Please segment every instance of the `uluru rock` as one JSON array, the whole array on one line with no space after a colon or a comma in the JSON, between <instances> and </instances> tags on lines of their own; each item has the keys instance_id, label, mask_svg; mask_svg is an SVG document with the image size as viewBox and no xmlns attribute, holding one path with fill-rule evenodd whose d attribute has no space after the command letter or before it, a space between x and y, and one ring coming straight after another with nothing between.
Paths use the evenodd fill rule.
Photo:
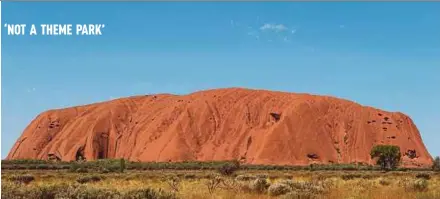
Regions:
<instances>
[{"instance_id":1,"label":"uluru rock","mask_svg":"<svg viewBox=\"0 0 440 199\"><path fill-rule=\"evenodd\" d=\"M423 143L418 129L408 116L397 112L388 112L334 97L236 88L201 91L187 95L162 94L130 97L99 103L56 110L50 110L40 114L29 124L8 154L7 159L56 159L67 161L83 158L90 160L105 158L125 158L131 161L200 161L236 159L249 164L304 165L315 163L351 163L358 162L374 164L369 155L372 146L379 144L391 144L400 146L404 166L429 166L433 160Z\"/></svg>"}]
</instances>

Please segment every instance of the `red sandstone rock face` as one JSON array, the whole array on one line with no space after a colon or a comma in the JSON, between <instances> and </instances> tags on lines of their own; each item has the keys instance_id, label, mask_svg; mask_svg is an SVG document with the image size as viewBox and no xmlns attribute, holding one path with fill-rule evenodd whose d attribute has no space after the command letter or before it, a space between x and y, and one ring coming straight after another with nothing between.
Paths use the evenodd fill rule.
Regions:
<instances>
[{"instance_id":1,"label":"red sandstone rock face","mask_svg":"<svg viewBox=\"0 0 440 199\"><path fill-rule=\"evenodd\" d=\"M429 166L432 160L423 143L416 127L410 118L404 114L387 112L345 100L331 97L235 88L203 91L183 96L164 94L124 98L101 103L44 112L37 117L25 130L8 155L7 159L45 159L57 157L65 161L75 160L79 156L83 156L88 160L103 158L124 158L134 161L172 161L195 160L202 161L239 159L243 162L253 164L306 165L312 163L351 163L355 162L374 163L368 155L374 144L391 144L400 146L405 166Z\"/></svg>"}]
</instances>

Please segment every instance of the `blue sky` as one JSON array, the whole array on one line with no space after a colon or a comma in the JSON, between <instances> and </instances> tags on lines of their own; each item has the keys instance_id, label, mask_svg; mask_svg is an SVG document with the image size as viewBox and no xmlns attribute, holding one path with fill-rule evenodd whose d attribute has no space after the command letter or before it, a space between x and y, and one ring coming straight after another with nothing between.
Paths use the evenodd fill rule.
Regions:
<instances>
[{"instance_id":1,"label":"blue sky","mask_svg":"<svg viewBox=\"0 0 440 199\"><path fill-rule=\"evenodd\" d=\"M169 93L184 94L203 89L225 87L243 87L331 95L352 100L365 105L373 106L389 111L400 111L411 116L420 130L425 143L432 156L440 155L440 88L440 3L416 2L397 3L377 2L330 2L326 3L274 2L245 3L223 2L176 3L140 2L38 2L2 2L2 24L9 23L41 24L45 23L76 24L81 23L105 24L102 36L6 36L7 30L2 26L2 99L1 154L3 159L29 122L38 114L46 110L90 103L120 97L150 93Z\"/></svg>"}]
</instances>

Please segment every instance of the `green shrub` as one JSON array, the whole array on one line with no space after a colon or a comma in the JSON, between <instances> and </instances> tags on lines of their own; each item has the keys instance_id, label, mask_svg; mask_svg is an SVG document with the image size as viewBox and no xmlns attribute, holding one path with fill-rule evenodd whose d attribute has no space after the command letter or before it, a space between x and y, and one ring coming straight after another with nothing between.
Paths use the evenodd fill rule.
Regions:
<instances>
[{"instance_id":1,"label":"green shrub","mask_svg":"<svg viewBox=\"0 0 440 199\"><path fill-rule=\"evenodd\" d=\"M416 174L415 178L416 176L416 178L420 178L428 180L431 178L429 174L427 173L420 173Z\"/></svg>"},{"instance_id":2,"label":"green shrub","mask_svg":"<svg viewBox=\"0 0 440 199\"><path fill-rule=\"evenodd\" d=\"M250 183L246 181L234 181L236 186L236 190L237 190L244 193L249 193L253 192L251 187L251 183Z\"/></svg>"},{"instance_id":3,"label":"green shrub","mask_svg":"<svg viewBox=\"0 0 440 199\"><path fill-rule=\"evenodd\" d=\"M53 199L57 198L57 195L66 191L67 189L66 185L59 184L53 185L49 184L47 185L41 185L34 187L29 188L28 191L29 198L42 199Z\"/></svg>"},{"instance_id":4,"label":"green shrub","mask_svg":"<svg viewBox=\"0 0 440 199\"><path fill-rule=\"evenodd\" d=\"M24 174L26 175L22 175L12 176L11 175L10 180L15 182L27 184L35 180L35 177L29 174Z\"/></svg>"},{"instance_id":5,"label":"green shrub","mask_svg":"<svg viewBox=\"0 0 440 199\"><path fill-rule=\"evenodd\" d=\"M127 181L133 180L139 177L140 176L135 174L132 174L125 176L123 179Z\"/></svg>"},{"instance_id":6,"label":"green shrub","mask_svg":"<svg viewBox=\"0 0 440 199\"><path fill-rule=\"evenodd\" d=\"M11 182L6 181L2 180L1 185L1 198L10 199L19 199L23 198L23 199L27 198L26 195L26 193L23 187L24 187L17 183Z\"/></svg>"},{"instance_id":7,"label":"green shrub","mask_svg":"<svg viewBox=\"0 0 440 199\"><path fill-rule=\"evenodd\" d=\"M86 183L97 182L102 180L102 177L100 176L94 175L90 175L92 176L82 176L80 177L76 180L77 182L82 184Z\"/></svg>"},{"instance_id":8,"label":"green shrub","mask_svg":"<svg viewBox=\"0 0 440 199\"><path fill-rule=\"evenodd\" d=\"M125 162L125 169L148 170L160 170L164 169L187 170L222 170L226 170L225 174L230 169L226 168L233 165L232 168L239 166L238 169L247 170L288 170L293 171L306 170L310 170L310 166L267 165L240 165L238 161L215 161L201 162L195 161L173 162L131 162L126 160L122 161L122 159L100 159L100 160L81 162L74 161L68 162L52 162L41 160L3 160L1 165L2 169L37 169L37 167L43 169L68 169L74 173L80 167L86 168L90 171L102 171L104 167L109 172L120 172ZM324 164L313 164L313 170L378 170L381 168L377 166L366 165L359 163L357 164L332 164L328 165ZM416 169L396 168L399 170L414 170ZM438 161L440 164L440 159Z\"/></svg>"},{"instance_id":9,"label":"green shrub","mask_svg":"<svg viewBox=\"0 0 440 199\"><path fill-rule=\"evenodd\" d=\"M63 192L59 192L61 193L57 194L57 198L62 198L91 199L119 199L121 198L121 194L117 191L113 189L101 188L97 188L91 187L84 185L77 186L73 185L71 185Z\"/></svg>"},{"instance_id":10,"label":"green shrub","mask_svg":"<svg viewBox=\"0 0 440 199\"><path fill-rule=\"evenodd\" d=\"M292 181L286 181L290 183L284 183L287 184L295 191L300 192L307 192L315 194L321 194L325 192L326 191L324 185L326 185L322 182L306 182L302 181L298 182Z\"/></svg>"},{"instance_id":11,"label":"green shrub","mask_svg":"<svg viewBox=\"0 0 440 199\"><path fill-rule=\"evenodd\" d=\"M209 179L206 183L207 189L208 187L208 192L211 194L215 193L214 192L219 186L223 181L224 183L224 179L219 176L217 176L217 177Z\"/></svg>"},{"instance_id":12,"label":"green shrub","mask_svg":"<svg viewBox=\"0 0 440 199\"><path fill-rule=\"evenodd\" d=\"M218 168L218 172L223 175L229 176L235 173L240 167L240 165L238 161L233 161L235 162L228 162L223 164Z\"/></svg>"},{"instance_id":13,"label":"green shrub","mask_svg":"<svg viewBox=\"0 0 440 199\"><path fill-rule=\"evenodd\" d=\"M235 180L240 181L246 181L255 180L256 178L255 176L247 175L238 175L235 179Z\"/></svg>"},{"instance_id":14,"label":"green shrub","mask_svg":"<svg viewBox=\"0 0 440 199\"><path fill-rule=\"evenodd\" d=\"M324 188L326 189L335 187L335 186L337 183L337 179L335 178L327 178L321 182L320 185Z\"/></svg>"},{"instance_id":15,"label":"green shrub","mask_svg":"<svg viewBox=\"0 0 440 199\"><path fill-rule=\"evenodd\" d=\"M49 169L49 165L44 164L40 164L36 166L36 169L43 170Z\"/></svg>"},{"instance_id":16,"label":"green shrub","mask_svg":"<svg viewBox=\"0 0 440 199\"><path fill-rule=\"evenodd\" d=\"M285 194L291 191L292 191L291 187L288 185L281 183L276 183L269 186L268 191L269 195L274 196L284 195Z\"/></svg>"},{"instance_id":17,"label":"green shrub","mask_svg":"<svg viewBox=\"0 0 440 199\"><path fill-rule=\"evenodd\" d=\"M260 178L259 178L255 179L255 180L251 182L250 187L252 191L258 193L262 193L266 192L267 188L270 186L266 179Z\"/></svg>"},{"instance_id":18,"label":"green shrub","mask_svg":"<svg viewBox=\"0 0 440 199\"><path fill-rule=\"evenodd\" d=\"M70 166L69 169L70 172L85 173L89 172L88 171L88 170L84 164L80 164L75 162L76 163L72 163L68 166Z\"/></svg>"},{"instance_id":19,"label":"green shrub","mask_svg":"<svg viewBox=\"0 0 440 199\"><path fill-rule=\"evenodd\" d=\"M195 179L196 177L196 175L194 174L184 174L183 178L188 179Z\"/></svg>"},{"instance_id":20,"label":"green shrub","mask_svg":"<svg viewBox=\"0 0 440 199\"><path fill-rule=\"evenodd\" d=\"M420 179L415 180L412 184L412 189L415 191L423 191L427 190L428 186L428 181L425 179L422 178Z\"/></svg>"},{"instance_id":21,"label":"green shrub","mask_svg":"<svg viewBox=\"0 0 440 199\"><path fill-rule=\"evenodd\" d=\"M81 167L75 170L77 171L74 172L81 173L88 173L89 171L87 168Z\"/></svg>"},{"instance_id":22,"label":"green shrub","mask_svg":"<svg viewBox=\"0 0 440 199\"><path fill-rule=\"evenodd\" d=\"M174 194L166 192L162 190L155 190L148 188L136 189L125 192L119 192L115 189L97 188L80 184L38 184L30 186L27 186L23 184L7 181L3 181L1 184L1 198L10 199L86 199L173 199L177 198ZM92 175L89 179L95 179Z\"/></svg>"},{"instance_id":23,"label":"green shrub","mask_svg":"<svg viewBox=\"0 0 440 199\"><path fill-rule=\"evenodd\" d=\"M64 164L66 165L61 165L60 164L59 169L70 169L70 165L68 164Z\"/></svg>"},{"instance_id":24,"label":"green shrub","mask_svg":"<svg viewBox=\"0 0 440 199\"><path fill-rule=\"evenodd\" d=\"M280 197L280 199L313 199L318 198L318 195L312 193L306 192L304 192L292 191Z\"/></svg>"},{"instance_id":25,"label":"green shrub","mask_svg":"<svg viewBox=\"0 0 440 199\"><path fill-rule=\"evenodd\" d=\"M295 181L288 179L284 180L281 180L277 183L279 183L287 185L292 188L294 186L295 182Z\"/></svg>"},{"instance_id":26,"label":"green shrub","mask_svg":"<svg viewBox=\"0 0 440 199\"><path fill-rule=\"evenodd\" d=\"M100 171L100 173L104 173L103 174L111 172L110 171L110 170L106 168L101 168Z\"/></svg>"},{"instance_id":27,"label":"green shrub","mask_svg":"<svg viewBox=\"0 0 440 199\"><path fill-rule=\"evenodd\" d=\"M46 164L51 163L45 160L31 159L16 159L14 160L2 160L1 164L3 165L4 164L15 164L15 165L19 164L23 164L27 165L32 164Z\"/></svg>"},{"instance_id":28,"label":"green shrub","mask_svg":"<svg viewBox=\"0 0 440 199\"><path fill-rule=\"evenodd\" d=\"M40 178L45 179L55 178L56 176L52 174L43 174L45 175L41 175Z\"/></svg>"},{"instance_id":29,"label":"green shrub","mask_svg":"<svg viewBox=\"0 0 440 199\"><path fill-rule=\"evenodd\" d=\"M257 173L256 178L265 179L266 179L270 176L267 174L258 174Z\"/></svg>"},{"instance_id":30,"label":"green shrub","mask_svg":"<svg viewBox=\"0 0 440 199\"><path fill-rule=\"evenodd\" d=\"M181 182L179 177L175 176L170 176L168 177L167 178L167 183L171 189L175 192L178 192L180 189L180 182Z\"/></svg>"},{"instance_id":31,"label":"green shrub","mask_svg":"<svg viewBox=\"0 0 440 199\"><path fill-rule=\"evenodd\" d=\"M391 184L391 182L383 178L381 178L378 180L379 184L380 184L384 186L387 186Z\"/></svg>"},{"instance_id":32,"label":"green shrub","mask_svg":"<svg viewBox=\"0 0 440 199\"><path fill-rule=\"evenodd\" d=\"M108 165L104 165L106 166L102 168L105 169L106 169L110 172L121 172L121 166L119 165L114 164L110 164Z\"/></svg>"},{"instance_id":33,"label":"green shrub","mask_svg":"<svg viewBox=\"0 0 440 199\"><path fill-rule=\"evenodd\" d=\"M395 171L410 171L411 169L403 167L398 167L400 168L396 168Z\"/></svg>"},{"instance_id":34,"label":"green shrub","mask_svg":"<svg viewBox=\"0 0 440 199\"><path fill-rule=\"evenodd\" d=\"M8 182L2 182L2 189L1 198L12 199L30 199L28 198L37 199L52 199L59 198L58 195L65 192L68 188L68 186L64 184L57 184L55 185L51 184L45 185L27 186L19 184Z\"/></svg>"},{"instance_id":35,"label":"green shrub","mask_svg":"<svg viewBox=\"0 0 440 199\"><path fill-rule=\"evenodd\" d=\"M285 174L280 178L287 180L289 180L293 178L293 176L291 175Z\"/></svg>"},{"instance_id":36,"label":"green shrub","mask_svg":"<svg viewBox=\"0 0 440 199\"><path fill-rule=\"evenodd\" d=\"M371 179L376 178L379 176L375 174L363 174L362 177L362 179Z\"/></svg>"},{"instance_id":37,"label":"green shrub","mask_svg":"<svg viewBox=\"0 0 440 199\"><path fill-rule=\"evenodd\" d=\"M139 189L131 190L123 194L123 199L177 199L177 197L175 194L161 190L163 189L156 190L149 188L141 188L143 189Z\"/></svg>"},{"instance_id":38,"label":"green shrub","mask_svg":"<svg viewBox=\"0 0 440 199\"><path fill-rule=\"evenodd\" d=\"M362 176L361 174L351 173L349 174L345 174L340 177L344 180L351 180L357 178L361 178Z\"/></svg>"}]
</instances>

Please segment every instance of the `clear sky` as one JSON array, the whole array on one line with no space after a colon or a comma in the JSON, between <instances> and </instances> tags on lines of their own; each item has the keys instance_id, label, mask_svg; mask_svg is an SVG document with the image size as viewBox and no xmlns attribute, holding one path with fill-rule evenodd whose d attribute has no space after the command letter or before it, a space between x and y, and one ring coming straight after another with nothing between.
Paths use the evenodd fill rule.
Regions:
<instances>
[{"instance_id":1,"label":"clear sky","mask_svg":"<svg viewBox=\"0 0 440 199\"><path fill-rule=\"evenodd\" d=\"M400 111L412 117L421 132L424 142L433 156L440 155L440 3L414 2L400 3L372 2L368 3L346 2L311 3L289 2L268 3L201 2L197 3L109 2L38 2L2 2L2 23L40 24L45 23L88 23L105 24L102 36L6 36L7 30L2 26L2 99L1 154L3 159L27 124L44 110L91 103L126 96L151 93L169 93L184 94L203 89L225 87L243 87L331 95L348 99L389 111Z\"/></svg>"}]
</instances>

